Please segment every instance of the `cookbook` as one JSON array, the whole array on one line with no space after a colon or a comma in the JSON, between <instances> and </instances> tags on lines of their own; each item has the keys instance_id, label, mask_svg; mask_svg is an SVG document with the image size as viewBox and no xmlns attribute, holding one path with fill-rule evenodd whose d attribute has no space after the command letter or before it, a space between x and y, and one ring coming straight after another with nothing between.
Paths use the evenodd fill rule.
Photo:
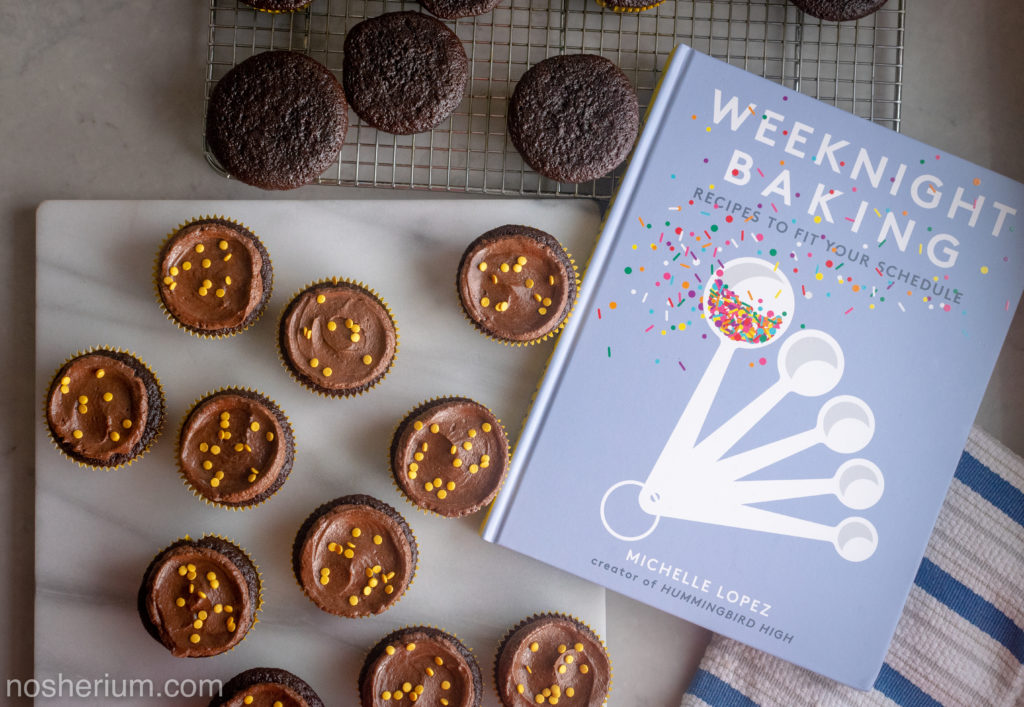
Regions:
<instances>
[{"instance_id":1,"label":"cookbook","mask_svg":"<svg viewBox=\"0 0 1024 707\"><path fill-rule=\"evenodd\" d=\"M857 688L869 689L875 680L1024 286L1024 185L680 45L668 62L624 179L610 209L571 320L560 337L513 455L509 476L484 525L485 538Z\"/></svg>"}]
</instances>

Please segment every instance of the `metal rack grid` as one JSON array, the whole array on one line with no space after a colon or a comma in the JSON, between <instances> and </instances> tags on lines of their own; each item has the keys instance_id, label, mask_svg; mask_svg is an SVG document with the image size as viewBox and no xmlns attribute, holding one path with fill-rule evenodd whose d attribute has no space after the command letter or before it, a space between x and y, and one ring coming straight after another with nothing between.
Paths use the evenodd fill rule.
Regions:
<instances>
[{"instance_id":1,"label":"metal rack grid","mask_svg":"<svg viewBox=\"0 0 1024 707\"><path fill-rule=\"evenodd\" d=\"M636 14L621 14L602 9L592 0L505 0L490 13L447 23L462 40L471 64L465 99L452 116L430 132L400 137L375 130L350 113L350 128L338 160L316 180L325 185L366 186L519 195L610 198L624 167L592 182L574 185L554 182L528 168L506 137L505 123L506 106L517 81L528 68L543 59L561 53L597 53L615 62L635 84L643 112L651 97L661 69L675 44L681 43L898 131L900 127L905 0L891 0L875 14L854 23L828 23L809 17L784 0L670 0L654 9ZM413 0L315 0L305 12L278 14L259 12L235 0L211 0L206 95L230 68L257 52L273 49L300 50L340 74L345 32L359 21L387 12L420 9ZM226 176L203 139L209 164Z\"/></svg>"}]
</instances>

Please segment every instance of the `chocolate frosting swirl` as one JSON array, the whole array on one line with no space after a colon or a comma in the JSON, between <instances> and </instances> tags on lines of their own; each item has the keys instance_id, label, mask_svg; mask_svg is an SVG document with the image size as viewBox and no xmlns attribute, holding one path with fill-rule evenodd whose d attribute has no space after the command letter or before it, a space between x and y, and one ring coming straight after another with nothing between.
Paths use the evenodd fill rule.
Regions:
<instances>
[{"instance_id":1,"label":"chocolate frosting swirl","mask_svg":"<svg viewBox=\"0 0 1024 707\"><path fill-rule=\"evenodd\" d=\"M250 686L226 702L220 703L227 707L307 707L307 702L291 688L279 683L258 683Z\"/></svg>"}]
</instances>

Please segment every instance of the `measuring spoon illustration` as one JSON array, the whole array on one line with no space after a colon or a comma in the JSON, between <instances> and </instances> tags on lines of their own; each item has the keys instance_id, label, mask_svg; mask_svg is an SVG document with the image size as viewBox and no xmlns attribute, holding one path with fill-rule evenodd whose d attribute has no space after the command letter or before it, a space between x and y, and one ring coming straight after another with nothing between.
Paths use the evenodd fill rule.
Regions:
<instances>
[{"instance_id":1,"label":"measuring spoon illustration","mask_svg":"<svg viewBox=\"0 0 1024 707\"><path fill-rule=\"evenodd\" d=\"M834 494L844 506L856 510L863 510L871 507L882 497L884 490L884 481L882 473L874 463L866 459L856 458L843 462L832 477L823 479L767 480L739 481L733 484L735 502L742 504L748 504Z\"/></svg>"},{"instance_id":2,"label":"measuring spoon illustration","mask_svg":"<svg viewBox=\"0 0 1024 707\"><path fill-rule=\"evenodd\" d=\"M840 346L830 335L818 330L803 330L792 335L782 343L777 358L779 380L766 390L696 446L695 452L701 459L718 460L777 405L787 394L792 393L805 397L816 397L831 391L841 379L844 368L844 358Z\"/></svg>"},{"instance_id":3,"label":"measuring spoon illustration","mask_svg":"<svg viewBox=\"0 0 1024 707\"><path fill-rule=\"evenodd\" d=\"M811 429L713 463L708 472L732 480L737 480L805 450L817 444L824 444L833 451L843 454L856 453L869 443L874 433L875 425L874 415L868 405L857 397L844 395L832 398L824 403L819 412L816 426Z\"/></svg>"},{"instance_id":4,"label":"measuring spoon illustration","mask_svg":"<svg viewBox=\"0 0 1024 707\"><path fill-rule=\"evenodd\" d=\"M849 517L832 526L805 520L758 508L746 506L735 506L726 518L714 522L732 527L802 538L830 542L841 557L849 562L859 562L867 559L875 552L878 542L878 535L874 526L866 519L859 517Z\"/></svg>"},{"instance_id":5,"label":"measuring spoon illustration","mask_svg":"<svg viewBox=\"0 0 1024 707\"><path fill-rule=\"evenodd\" d=\"M734 352L738 349L752 349L768 345L783 333L791 321L795 302L792 287L780 269L759 258L745 257L731 260L715 273L715 279L706 286L702 300L704 317L719 340L718 346L673 430L655 465L652 475L667 465L666 473L679 473L679 459L690 456L708 413L714 401Z\"/></svg>"}]
</instances>

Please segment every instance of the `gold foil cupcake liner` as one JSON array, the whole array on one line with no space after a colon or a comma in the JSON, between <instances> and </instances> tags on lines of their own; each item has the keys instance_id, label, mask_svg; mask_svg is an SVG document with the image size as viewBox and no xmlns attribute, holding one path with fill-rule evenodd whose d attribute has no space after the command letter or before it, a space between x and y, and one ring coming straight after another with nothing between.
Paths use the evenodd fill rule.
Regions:
<instances>
[{"instance_id":1,"label":"gold foil cupcake liner","mask_svg":"<svg viewBox=\"0 0 1024 707\"><path fill-rule=\"evenodd\" d=\"M454 520L471 515L486 507L489 513L494 501L500 493L507 479L511 464L511 452L512 446L506 427L500 418L495 414L491 408L468 396L462 395L443 395L432 397L421 402L409 410L394 427L387 453L387 465L391 478L392 485L400 496L408 503L425 515L438 517L447 520ZM491 499L476 511L457 516L446 516L421 506L408 496L395 477L391 451L399 431L403 424L416 412L440 401L458 399L469 400L485 408L497 421L505 438L508 451L504 472L500 482Z\"/></svg>"},{"instance_id":2,"label":"gold foil cupcake liner","mask_svg":"<svg viewBox=\"0 0 1024 707\"><path fill-rule=\"evenodd\" d=\"M292 458L288 475L293 471L298 449L295 439L294 428L284 410L274 399L262 392L248 387L229 386L210 391L195 399L181 419L175 441L175 461L178 474L181 478L184 486L196 497L203 501L207 505L234 511L243 511L261 506L280 491L287 479L276 489L260 501L253 503L234 505L219 502L209 498L205 495L190 482L181 462L181 435L188 420L199 404L211 397L223 393L241 391L250 393L260 398L261 402L270 403L274 411L280 415L292 448Z\"/></svg>"},{"instance_id":3,"label":"gold foil cupcake liner","mask_svg":"<svg viewBox=\"0 0 1024 707\"><path fill-rule=\"evenodd\" d=\"M253 611L253 616L251 624L245 631L242 637L237 643L226 650L208 657L214 657L232 652L247 639L252 631L259 622L259 615L263 606L264 583L262 571L249 552L232 538L216 533L204 533L199 540L209 537L215 538L230 544L237 550L243 554L255 570L257 577L257 594ZM151 557L150 565L165 552L178 543L184 542L195 543L190 534L177 538ZM145 582L145 574L142 581ZM147 574L149 565L147 565Z\"/></svg>"},{"instance_id":4,"label":"gold foil cupcake liner","mask_svg":"<svg viewBox=\"0 0 1024 707\"><path fill-rule=\"evenodd\" d=\"M167 234L158 249L154 260L153 273L154 296L165 317L179 329L197 338L216 340L244 333L261 320L267 309L273 292L273 269L269 254L261 240L250 228L240 221L226 216L209 214L199 216L179 224L177 228ZM160 293L160 285L164 276L161 269L162 257L165 248L172 238L186 228L200 221L221 221L237 227L253 238L257 244L257 248L266 259L271 268L271 278L266 295L255 317L249 322L232 331L220 333L210 333L185 325L171 313Z\"/></svg>"},{"instance_id":5,"label":"gold foil cupcake liner","mask_svg":"<svg viewBox=\"0 0 1024 707\"><path fill-rule=\"evenodd\" d=\"M401 513L396 509L385 502L370 496L379 502L389 506L400 518L412 537L416 552L416 559L408 582L395 600L380 612L359 616L346 616L327 611L317 604L302 583L300 578L294 570L294 562L292 559L292 575L298 587L304 596L321 612L341 619L358 620L367 619L383 615L399 604L405 597L413 585L418 572L421 552L419 541L412 527ZM327 505L339 499L333 499L320 505L304 518L296 534L296 539L311 516L320 515L320 511ZM369 495L367 494L345 494L349 495ZM323 511L325 514L334 508ZM296 552L293 544L292 553ZM337 498L344 498L344 495Z\"/></svg>"},{"instance_id":6,"label":"gold foil cupcake liner","mask_svg":"<svg viewBox=\"0 0 1024 707\"><path fill-rule=\"evenodd\" d=\"M166 398L160 381L154 370L134 352L125 349L100 346L94 346L83 351L81 350L65 359L58 367L51 378L44 394L42 409L43 422L47 430L51 443L61 456L75 463L80 467L105 471L119 470L129 467L144 456L161 435L166 421ZM156 385L161 406L159 418L155 429L147 442L140 451L127 460L115 465L94 464L77 458L68 453L58 441L54 431L49 423L49 403L52 393L57 387L58 376L67 365L78 358L92 354L106 352L115 353L130 356L148 371Z\"/></svg>"},{"instance_id":7,"label":"gold foil cupcake liner","mask_svg":"<svg viewBox=\"0 0 1024 707\"><path fill-rule=\"evenodd\" d=\"M661 0L652 4L639 7L622 7L614 4L614 0L611 3L606 0L595 0L601 7L618 13L622 13L626 14L631 13L638 13L658 7L665 2L665 0Z\"/></svg>"},{"instance_id":8,"label":"gold foil cupcake liner","mask_svg":"<svg viewBox=\"0 0 1024 707\"><path fill-rule=\"evenodd\" d=\"M511 636L521 628L536 620L555 617L565 619L576 623L584 627L596 638L602 649L608 662L608 681L606 694L602 705L606 705L612 691L613 675L612 661L603 637L598 633L586 622L574 615L555 611L550 611L531 614L506 631L495 652L493 671L493 679L495 691L497 695L499 703L505 704L501 694L498 670L501 655Z\"/></svg>"},{"instance_id":9,"label":"gold foil cupcake liner","mask_svg":"<svg viewBox=\"0 0 1024 707\"><path fill-rule=\"evenodd\" d=\"M378 292L361 281L348 278L328 277L309 283L295 292L285 305L278 318L277 331L277 344L279 359L291 378L298 384L322 398L335 399L359 396L372 390L386 378L393 368L398 357L400 346L400 331L393 312L388 303ZM281 329L285 315L293 302L311 288L326 284L338 285L342 284L356 287L369 294L384 307L395 333L395 349L388 366L375 380L358 390L329 392L317 387L295 372L286 357L281 344Z\"/></svg>"},{"instance_id":10,"label":"gold foil cupcake liner","mask_svg":"<svg viewBox=\"0 0 1024 707\"><path fill-rule=\"evenodd\" d=\"M430 624L409 624L393 630L384 635L375 643L364 651L360 669L359 678L356 683L357 699L357 704L362 704L362 683L367 662L371 654L392 636L409 631L427 629L442 632L455 639L472 657L477 666L481 687L481 693L471 707L476 707L482 704L483 694L486 690L484 686L484 677L474 650L454 632L442 627Z\"/></svg>"},{"instance_id":11,"label":"gold foil cupcake liner","mask_svg":"<svg viewBox=\"0 0 1024 707\"><path fill-rule=\"evenodd\" d=\"M496 336L484 329L481 324L471 317L463 303L459 287L460 283L459 273L457 273L455 283L455 291L456 299L466 321L470 323L478 332L486 338L512 347L533 346L553 338L563 330L573 315L579 296L581 281L578 267L574 258L568 250L555 238L567 257L571 266L575 286L573 299L568 311L560 323L549 332L538 338L527 341L513 341Z\"/></svg>"}]
</instances>

